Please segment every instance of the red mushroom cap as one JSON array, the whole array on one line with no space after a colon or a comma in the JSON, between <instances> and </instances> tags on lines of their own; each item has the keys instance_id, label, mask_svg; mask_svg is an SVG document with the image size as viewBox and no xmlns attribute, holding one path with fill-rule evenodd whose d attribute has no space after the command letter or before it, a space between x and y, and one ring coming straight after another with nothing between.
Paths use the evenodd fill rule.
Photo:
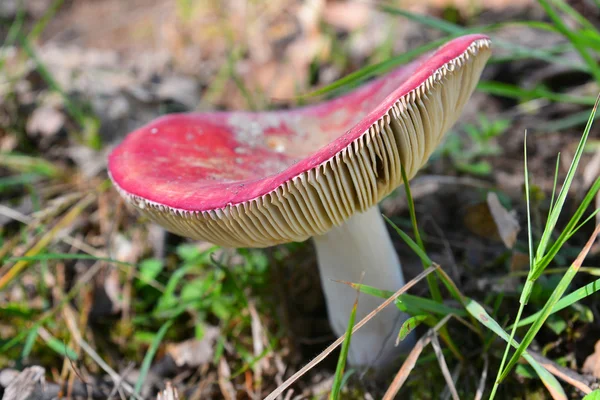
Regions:
<instances>
[{"instance_id":1,"label":"red mushroom cap","mask_svg":"<svg viewBox=\"0 0 600 400\"><path fill-rule=\"evenodd\" d=\"M339 98L316 105L287 110L262 112L222 112L175 114L159 118L129 135L109 156L109 172L113 181L123 195L152 218L177 233L229 246L264 246L295 240L303 240L315 234L322 234L335 224L340 224L355 212L370 208L401 183L399 164L400 158L410 179L426 161L446 131L455 121L474 88L490 52L490 41L485 35L471 35L454 39L431 54L380 77Z\"/></svg>"}]
</instances>

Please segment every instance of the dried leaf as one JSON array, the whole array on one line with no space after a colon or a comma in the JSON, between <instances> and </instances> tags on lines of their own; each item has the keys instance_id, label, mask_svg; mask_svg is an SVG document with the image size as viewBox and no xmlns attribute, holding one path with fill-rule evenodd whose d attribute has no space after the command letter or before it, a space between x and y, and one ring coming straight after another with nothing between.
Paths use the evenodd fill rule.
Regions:
<instances>
[{"instance_id":1,"label":"dried leaf","mask_svg":"<svg viewBox=\"0 0 600 400\"><path fill-rule=\"evenodd\" d=\"M206 363L212 361L214 353L214 345L216 340L220 334L220 329L216 327L208 326L205 329L204 337L200 340L194 338L175 344L169 344L167 347L167 352L173 359L176 365L180 367L185 366L194 368Z\"/></svg>"},{"instance_id":2,"label":"dried leaf","mask_svg":"<svg viewBox=\"0 0 600 400\"><path fill-rule=\"evenodd\" d=\"M327 3L324 13L324 21L338 29L348 31L353 31L365 27L369 20L373 8L369 3L356 1L346 2L341 2L338 1Z\"/></svg>"},{"instance_id":3,"label":"dried leaf","mask_svg":"<svg viewBox=\"0 0 600 400\"><path fill-rule=\"evenodd\" d=\"M479 203L468 208L465 217L464 221L469 230L480 236L496 241L501 240L505 245L509 249L513 247L516 241L518 232L520 231L520 226L513 212L506 210L500 203L496 194L489 191L486 203Z\"/></svg>"},{"instance_id":4,"label":"dried leaf","mask_svg":"<svg viewBox=\"0 0 600 400\"><path fill-rule=\"evenodd\" d=\"M527 270L530 264L530 259L527 254L520 252L514 251L511 258L510 269L511 272Z\"/></svg>"},{"instance_id":5,"label":"dried leaf","mask_svg":"<svg viewBox=\"0 0 600 400\"><path fill-rule=\"evenodd\" d=\"M219 374L218 383L222 394L225 400L236 400L236 392L232 383L230 379L231 377L231 373L230 368L223 356L220 360L218 370Z\"/></svg>"},{"instance_id":6,"label":"dried leaf","mask_svg":"<svg viewBox=\"0 0 600 400\"><path fill-rule=\"evenodd\" d=\"M156 93L159 99L164 100L173 100L178 102L190 109L194 109L200 102L200 98L197 85L196 80L190 78L173 76L172 77L168 77L161 82L158 87Z\"/></svg>"},{"instance_id":7,"label":"dried leaf","mask_svg":"<svg viewBox=\"0 0 600 400\"><path fill-rule=\"evenodd\" d=\"M468 207L464 219L464 223L469 230L479 236L493 240L501 240L492 215L487 204L487 203L482 202Z\"/></svg>"},{"instance_id":8,"label":"dried leaf","mask_svg":"<svg viewBox=\"0 0 600 400\"><path fill-rule=\"evenodd\" d=\"M600 149L596 151L596 152L592 158L589 162L585 167L583 171L583 181L585 187L590 187L600 174Z\"/></svg>"},{"instance_id":9,"label":"dried leaf","mask_svg":"<svg viewBox=\"0 0 600 400\"><path fill-rule=\"evenodd\" d=\"M39 366L33 366L24 369L21 373L18 374L6 388L4 392L3 400L23 400L41 398L43 395L43 386L45 382L45 369Z\"/></svg>"},{"instance_id":10,"label":"dried leaf","mask_svg":"<svg viewBox=\"0 0 600 400\"><path fill-rule=\"evenodd\" d=\"M593 353L587 357L583 365L582 370L583 373L590 374L596 377L596 378L600 378L600 340L598 340L594 347L594 353Z\"/></svg>"},{"instance_id":11,"label":"dried leaf","mask_svg":"<svg viewBox=\"0 0 600 400\"><path fill-rule=\"evenodd\" d=\"M487 204L496 225L499 234L506 247L510 249L513 247L517 239L517 235L520 230L520 225L513 212L506 210L501 204L495 192L489 192L487 198Z\"/></svg>"},{"instance_id":12,"label":"dried leaf","mask_svg":"<svg viewBox=\"0 0 600 400\"><path fill-rule=\"evenodd\" d=\"M178 392L176 388L172 386L171 382L167 382L166 387L163 391L158 394L157 399L158 400L179 400L179 396Z\"/></svg>"},{"instance_id":13,"label":"dried leaf","mask_svg":"<svg viewBox=\"0 0 600 400\"><path fill-rule=\"evenodd\" d=\"M52 136L59 132L60 129L64 126L66 118L62 112L52 107L46 106L42 106L35 109L28 120L26 128L27 132L31 135Z\"/></svg>"}]
</instances>

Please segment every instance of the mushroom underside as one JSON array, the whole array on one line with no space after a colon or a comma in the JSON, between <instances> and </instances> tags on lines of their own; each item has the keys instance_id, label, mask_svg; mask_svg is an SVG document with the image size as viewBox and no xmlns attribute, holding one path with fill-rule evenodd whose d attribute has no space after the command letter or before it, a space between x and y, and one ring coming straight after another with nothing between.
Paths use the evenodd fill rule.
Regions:
<instances>
[{"instance_id":1,"label":"mushroom underside","mask_svg":"<svg viewBox=\"0 0 600 400\"><path fill-rule=\"evenodd\" d=\"M413 177L426 161L442 139L444 134L455 122L475 87L490 53L489 40L481 39L474 42L459 56L451 60L435 71L419 86L396 101L388 111L359 137L338 153L325 162L298 175L263 195L251 200L206 211L194 211L178 209L150 201L128 192L116 185L124 196L145 215L172 231L181 235L229 247L266 247L282 243L303 241L315 235L323 235L335 226L339 226L354 214L368 210L402 183L401 163L409 179Z\"/></svg>"},{"instance_id":2,"label":"mushroom underside","mask_svg":"<svg viewBox=\"0 0 600 400\"><path fill-rule=\"evenodd\" d=\"M188 135L185 118L160 122L167 133L149 144L145 140L159 130L152 124L134 133L133 139L118 148L109 162L111 178L122 195L145 215L174 233L228 247L265 247L314 237L324 293L333 330L338 336L344 333L357 291L333 280L360 282L365 271L363 283L382 289L394 291L405 285L400 263L376 203L403 183L402 168L411 179L428 159L447 131L455 122L474 89L490 53L490 40L480 35L455 39L432 55L433 62L425 61L422 68L413 69L420 83L409 76L401 89L411 88L398 98L387 96L375 111L384 110L381 104L391 104L374 120L374 112L367 112L366 123L361 122L336 140L283 171L254 181L226 181L206 184L200 192L194 190L195 176L180 168L166 178L161 168L144 157L149 154L164 167L183 153L194 161L185 140ZM399 348L393 347L394 336L405 317L390 305L353 336L349 357L353 365L385 366L397 353L407 347L411 340ZM235 150L228 146L231 132L218 125L210 125L210 134L199 134L206 145L216 145L226 158ZM361 319L380 304L381 300L363 294L360 298L356 319ZM211 178L221 176L217 157L198 161L202 173L209 172ZM153 155L155 142L168 145L169 137L177 141L176 152ZM137 173L152 171L141 185L130 176L127 166L137 167L144 164ZM159 191L165 202L152 200L125 187ZM249 182L254 191L244 188L241 202L234 202L245 183ZM357 136L337 149L353 128ZM204 155L212 149L198 146ZM245 172L235 169L234 174L243 176ZM172 204L186 205L181 209ZM205 204L219 204L213 208Z\"/></svg>"}]
</instances>

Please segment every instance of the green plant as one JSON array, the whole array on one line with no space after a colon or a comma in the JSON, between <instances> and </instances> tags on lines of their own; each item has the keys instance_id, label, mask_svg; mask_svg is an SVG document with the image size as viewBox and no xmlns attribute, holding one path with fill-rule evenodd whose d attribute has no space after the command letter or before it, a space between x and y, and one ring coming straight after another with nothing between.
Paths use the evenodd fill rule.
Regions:
<instances>
[{"instance_id":1,"label":"green plant","mask_svg":"<svg viewBox=\"0 0 600 400\"><path fill-rule=\"evenodd\" d=\"M492 169L491 164L486 160L480 160L484 157L501 155L501 149L494 140L508 129L511 123L508 119L498 119L491 121L483 115L479 115L477 124L463 124L462 129L466 135L465 137L454 134L449 134L447 139L438 152L448 156L457 170L468 173L485 176L490 174Z\"/></svg>"},{"instance_id":2,"label":"green plant","mask_svg":"<svg viewBox=\"0 0 600 400\"><path fill-rule=\"evenodd\" d=\"M464 309L455 309L444 306L439 299L430 299L404 294L397 297L396 304L400 310L413 316L406 321L399 332L400 339L419 324L424 322L442 335L442 329L451 317L456 318L481 338L485 349L489 349L495 338L483 334L478 328L476 323L469 323L463 318L467 315L484 326L507 343L506 349L497 373L497 378L491 392L490 398L494 398L502 379L506 378L521 356L526 360L554 398L567 398L564 390L557 379L526 350L545 323L551 329L561 329L560 321L548 321L549 316L569 306L577 306L577 302L593 294L600 286L597 281L563 296L597 237L600 236L600 225L598 225L579 255L559 280L555 280L555 285L546 284L540 288L538 280L564 244L584 225L600 213L600 209L596 209L582 221L583 216L594 198L600 191L600 176L585 196L576 212L572 215L562 232L555 240L551 238L562 210L590 131L600 99L599 95L582 136L570 168L561 189L557 195L553 194L548 218L542 235L534 252L531 221L528 213L528 225L531 267L520 296L520 307L510 333L506 332L498 322L476 301L463 295L453 281L439 268L437 276ZM434 264L428 255L418 233L416 216L408 183L405 183L410 213L416 240L414 240L390 220L386 219L403 240L419 256L425 267ZM537 301L543 302L542 310L521 321L521 315L528 301L536 291ZM388 298L391 293L364 285L350 284L365 294ZM514 339L517 328L531 324L521 343ZM527 155L525 151L526 194L529 205L529 178L527 174ZM511 346L516 349L506 367L504 367ZM448 343L452 350L453 342ZM446 362L440 360L440 366ZM430 281L430 285L438 285Z\"/></svg>"}]
</instances>

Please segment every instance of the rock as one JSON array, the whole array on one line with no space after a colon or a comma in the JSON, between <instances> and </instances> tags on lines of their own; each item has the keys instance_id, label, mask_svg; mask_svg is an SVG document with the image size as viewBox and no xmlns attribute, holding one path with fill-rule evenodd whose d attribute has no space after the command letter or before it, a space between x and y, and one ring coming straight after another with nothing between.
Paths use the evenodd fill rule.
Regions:
<instances>
[{"instance_id":1,"label":"rock","mask_svg":"<svg viewBox=\"0 0 600 400\"><path fill-rule=\"evenodd\" d=\"M45 379L45 369L39 366L32 366L25 369L16 376L5 389L4 392L3 400L31 400L43 398Z\"/></svg>"},{"instance_id":2,"label":"rock","mask_svg":"<svg viewBox=\"0 0 600 400\"><path fill-rule=\"evenodd\" d=\"M66 120L65 115L60 111L52 107L46 106L42 106L35 109L29 118L27 124L26 129L29 134L34 136L39 135L46 137L52 136L59 132L64 125Z\"/></svg>"}]
</instances>

